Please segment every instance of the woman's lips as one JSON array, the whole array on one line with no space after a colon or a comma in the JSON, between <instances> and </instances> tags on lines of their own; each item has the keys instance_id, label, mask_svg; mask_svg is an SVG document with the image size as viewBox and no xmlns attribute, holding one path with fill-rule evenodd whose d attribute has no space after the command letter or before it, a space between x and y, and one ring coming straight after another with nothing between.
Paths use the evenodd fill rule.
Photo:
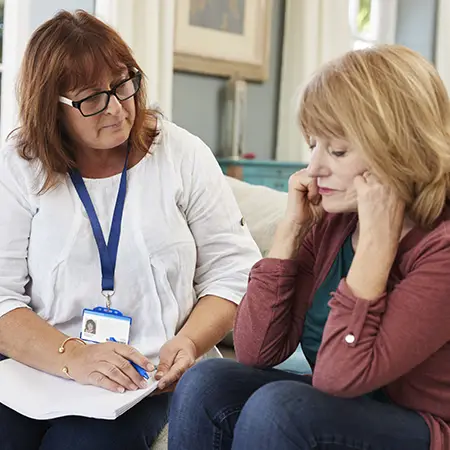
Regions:
<instances>
[{"instance_id":1,"label":"woman's lips","mask_svg":"<svg viewBox=\"0 0 450 450\"><path fill-rule=\"evenodd\" d=\"M112 124L103 126L102 128L108 129L110 128L114 129L115 128L120 128L124 122L124 118L123 120L116 122Z\"/></svg>"},{"instance_id":2,"label":"woman's lips","mask_svg":"<svg viewBox=\"0 0 450 450\"><path fill-rule=\"evenodd\" d=\"M337 191L333 189L320 187L319 190L319 194L322 195L328 195L332 194L336 192Z\"/></svg>"}]
</instances>

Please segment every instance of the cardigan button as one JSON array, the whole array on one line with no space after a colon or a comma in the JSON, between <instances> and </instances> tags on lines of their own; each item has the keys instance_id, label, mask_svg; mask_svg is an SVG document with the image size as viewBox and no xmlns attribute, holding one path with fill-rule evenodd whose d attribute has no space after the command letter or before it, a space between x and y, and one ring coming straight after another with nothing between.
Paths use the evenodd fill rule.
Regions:
<instances>
[{"instance_id":1,"label":"cardigan button","mask_svg":"<svg viewBox=\"0 0 450 450\"><path fill-rule=\"evenodd\" d=\"M346 335L345 338L345 342L349 344L353 344L355 341L355 337L354 335L350 333L351 334Z\"/></svg>"},{"instance_id":2,"label":"cardigan button","mask_svg":"<svg viewBox=\"0 0 450 450\"><path fill-rule=\"evenodd\" d=\"M240 220L240 225L243 226L245 225L245 220L243 216Z\"/></svg>"}]
</instances>

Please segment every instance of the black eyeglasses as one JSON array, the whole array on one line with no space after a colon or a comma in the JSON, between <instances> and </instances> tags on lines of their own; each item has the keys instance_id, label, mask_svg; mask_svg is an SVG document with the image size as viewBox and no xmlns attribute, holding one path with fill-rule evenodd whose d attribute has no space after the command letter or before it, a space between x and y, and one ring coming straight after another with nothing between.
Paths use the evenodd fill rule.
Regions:
<instances>
[{"instance_id":1,"label":"black eyeglasses","mask_svg":"<svg viewBox=\"0 0 450 450\"><path fill-rule=\"evenodd\" d=\"M137 72L129 78L121 82L109 90L96 93L78 101L74 101L62 96L58 97L60 102L66 104L79 110L84 117L89 117L103 112L108 106L111 95L114 95L118 100L122 102L134 96L139 90L142 76L141 72Z\"/></svg>"}]
</instances>

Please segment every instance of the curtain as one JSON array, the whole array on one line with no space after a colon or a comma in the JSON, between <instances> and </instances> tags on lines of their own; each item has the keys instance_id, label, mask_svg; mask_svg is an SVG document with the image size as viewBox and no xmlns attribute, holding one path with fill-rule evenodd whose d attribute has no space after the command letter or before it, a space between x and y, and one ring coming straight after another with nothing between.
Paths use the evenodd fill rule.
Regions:
<instances>
[{"instance_id":1,"label":"curtain","mask_svg":"<svg viewBox=\"0 0 450 450\"><path fill-rule=\"evenodd\" d=\"M276 160L309 162L309 150L299 130L296 118L296 109L299 90L308 80L315 70L325 62L344 53L352 48L352 37L349 22L349 0L286 0L285 25L280 92Z\"/></svg>"},{"instance_id":2,"label":"curtain","mask_svg":"<svg viewBox=\"0 0 450 450\"><path fill-rule=\"evenodd\" d=\"M172 114L173 59L174 22L175 14L175 0L96 0L95 7L96 15L117 30L131 48L137 60L147 77L149 105L158 105L166 117L170 119Z\"/></svg>"}]
</instances>

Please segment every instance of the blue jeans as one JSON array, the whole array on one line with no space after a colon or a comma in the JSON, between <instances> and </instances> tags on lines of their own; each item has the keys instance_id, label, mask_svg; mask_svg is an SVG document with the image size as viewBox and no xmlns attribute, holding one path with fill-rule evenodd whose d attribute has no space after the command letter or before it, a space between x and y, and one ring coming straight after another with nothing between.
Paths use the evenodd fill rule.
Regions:
<instances>
[{"instance_id":1,"label":"blue jeans","mask_svg":"<svg viewBox=\"0 0 450 450\"><path fill-rule=\"evenodd\" d=\"M162 394L152 397L148 397L114 420L104 420L73 416L66 417L50 420L36 420L25 417L1 404L0 405L0 450L144 450L148 450L161 430L166 425L171 394Z\"/></svg>"},{"instance_id":2,"label":"blue jeans","mask_svg":"<svg viewBox=\"0 0 450 450\"><path fill-rule=\"evenodd\" d=\"M429 450L430 441L429 430L421 415L389 403L384 403L365 397L350 399L336 397L320 392L311 386L311 377L274 370L261 370L248 367L231 360L211 360L202 361L183 375L175 391L169 417L169 450L222 450L226 449L241 450L305 450L309 449L328 450Z\"/></svg>"}]
</instances>

